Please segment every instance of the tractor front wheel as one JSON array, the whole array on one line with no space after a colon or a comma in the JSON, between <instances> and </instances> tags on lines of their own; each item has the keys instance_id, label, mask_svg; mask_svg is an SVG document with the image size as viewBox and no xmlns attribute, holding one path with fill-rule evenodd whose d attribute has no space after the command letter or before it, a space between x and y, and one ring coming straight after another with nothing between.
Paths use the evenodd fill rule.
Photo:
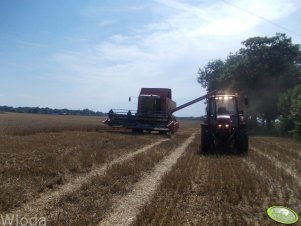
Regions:
<instances>
[{"instance_id":1,"label":"tractor front wheel","mask_svg":"<svg viewBox=\"0 0 301 226\"><path fill-rule=\"evenodd\" d=\"M212 147L212 136L209 130L203 126L202 127L201 136L201 140L200 151L202 154L206 154L210 152Z\"/></svg>"}]
</instances>

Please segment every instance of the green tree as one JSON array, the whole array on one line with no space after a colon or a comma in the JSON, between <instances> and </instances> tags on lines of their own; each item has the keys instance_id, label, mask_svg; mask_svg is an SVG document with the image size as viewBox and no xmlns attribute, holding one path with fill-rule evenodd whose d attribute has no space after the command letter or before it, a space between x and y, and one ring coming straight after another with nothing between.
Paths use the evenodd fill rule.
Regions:
<instances>
[{"instance_id":1,"label":"green tree","mask_svg":"<svg viewBox=\"0 0 301 226\"><path fill-rule=\"evenodd\" d=\"M208 91L212 91L220 87L221 84L219 83L221 82L220 78L221 78L224 71L225 63L220 59L212 61L211 61L202 69L200 68L198 72L199 76L198 78L198 82L205 88L207 88Z\"/></svg>"},{"instance_id":2,"label":"green tree","mask_svg":"<svg viewBox=\"0 0 301 226\"><path fill-rule=\"evenodd\" d=\"M270 127L279 114L277 106L278 100L281 94L301 81L300 60L300 50L299 45L293 44L290 38L283 34L277 34L273 37L257 37L249 38L241 43L245 46L234 54L230 54L225 61L219 60L209 62L204 68L199 70L198 82L209 91L217 88L221 90L227 90L239 92L243 96L248 96L250 100L250 104L249 113L254 120L258 116L262 118L266 123L267 127Z\"/></svg>"},{"instance_id":3,"label":"green tree","mask_svg":"<svg viewBox=\"0 0 301 226\"><path fill-rule=\"evenodd\" d=\"M278 107L281 114L281 127L283 132L292 132L295 137L296 138L300 140L301 140L301 84L300 84L289 90L285 93L280 96L279 101Z\"/></svg>"}]
</instances>

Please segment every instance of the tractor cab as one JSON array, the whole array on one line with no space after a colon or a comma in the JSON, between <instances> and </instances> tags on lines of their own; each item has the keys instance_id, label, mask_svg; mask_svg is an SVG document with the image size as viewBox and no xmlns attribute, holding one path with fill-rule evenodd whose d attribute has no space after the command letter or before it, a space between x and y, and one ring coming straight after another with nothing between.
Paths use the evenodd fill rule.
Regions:
<instances>
[{"instance_id":1,"label":"tractor cab","mask_svg":"<svg viewBox=\"0 0 301 226\"><path fill-rule=\"evenodd\" d=\"M236 95L214 95L209 98L209 103L207 107L207 113L209 113L211 115L236 115L238 112L238 108L237 99Z\"/></svg>"},{"instance_id":2,"label":"tractor cab","mask_svg":"<svg viewBox=\"0 0 301 226\"><path fill-rule=\"evenodd\" d=\"M238 123L238 115L239 117L238 104L237 97L234 95L214 95L209 98L209 101L207 109L207 118L209 119L209 123L214 126L220 129L225 128L225 129L229 129L232 127L237 127Z\"/></svg>"}]
</instances>

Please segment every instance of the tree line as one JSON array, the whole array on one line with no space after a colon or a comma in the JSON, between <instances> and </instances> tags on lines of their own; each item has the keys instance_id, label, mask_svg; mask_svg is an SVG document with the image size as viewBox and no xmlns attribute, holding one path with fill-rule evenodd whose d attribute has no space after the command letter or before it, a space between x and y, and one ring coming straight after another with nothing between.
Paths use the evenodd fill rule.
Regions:
<instances>
[{"instance_id":1,"label":"tree line","mask_svg":"<svg viewBox=\"0 0 301 226\"><path fill-rule=\"evenodd\" d=\"M4 106L0 106L0 112L10 112L23 113L42 114L62 115L74 115L93 116L102 116L105 114L104 113L97 111L96 112L88 109L79 110L59 109L54 109L46 107L47 108L33 107L18 107Z\"/></svg>"},{"instance_id":2,"label":"tree line","mask_svg":"<svg viewBox=\"0 0 301 226\"><path fill-rule=\"evenodd\" d=\"M296 138L301 139L301 53L299 44L293 44L291 38L287 37L286 34L278 33L272 37L252 37L242 42L243 47L234 53L230 53L225 60L217 59L211 61L198 71L198 82L209 91L217 89L225 91L236 92L243 96L248 96L250 103L247 114L248 114L249 122L252 128L260 126L267 128L273 128L277 127L282 134L292 133Z\"/></svg>"}]
</instances>

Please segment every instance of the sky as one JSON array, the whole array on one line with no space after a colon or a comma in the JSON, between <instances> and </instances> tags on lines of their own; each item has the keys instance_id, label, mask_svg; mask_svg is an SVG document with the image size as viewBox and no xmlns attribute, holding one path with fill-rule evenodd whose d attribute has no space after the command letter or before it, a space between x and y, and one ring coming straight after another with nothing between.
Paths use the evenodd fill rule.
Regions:
<instances>
[{"instance_id":1,"label":"sky","mask_svg":"<svg viewBox=\"0 0 301 226\"><path fill-rule=\"evenodd\" d=\"M301 44L301 1L297 0L155 0L140 1L136 0L53 0L49 1L31 0L22 1L16 0L0 0L0 105L80 109L87 108L96 111L107 112L111 109L137 109L137 97L142 87L171 88L173 99L180 105L205 94L206 90L197 82L198 70L206 65L210 60L225 59L229 54L238 51L242 46L241 42L253 36L273 36L278 32L287 34L294 44ZM175 113L176 116L199 116L205 113L204 103L198 103ZM128 102L128 96L132 96L132 101Z\"/></svg>"}]
</instances>

